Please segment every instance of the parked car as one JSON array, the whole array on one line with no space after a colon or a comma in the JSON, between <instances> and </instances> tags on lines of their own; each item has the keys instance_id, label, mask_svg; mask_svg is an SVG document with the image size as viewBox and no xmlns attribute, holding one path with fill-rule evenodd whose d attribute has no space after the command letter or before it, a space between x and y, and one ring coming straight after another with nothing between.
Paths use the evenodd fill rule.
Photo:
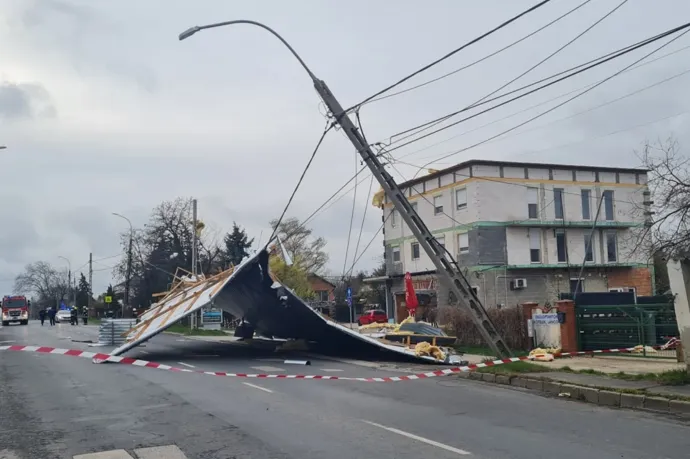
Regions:
<instances>
[{"instance_id":1,"label":"parked car","mask_svg":"<svg viewBox=\"0 0 690 459\"><path fill-rule=\"evenodd\" d=\"M360 326L369 324L374 323L388 323L388 317L384 310L377 309L364 312L358 319L358 323Z\"/></svg>"},{"instance_id":2,"label":"parked car","mask_svg":"<svg viewBox=\"0 0 690 459\"><path fill-rule=\"evenodd\" d=\"M55 321L58 323L63 321L69 323L70 321L70 316L71 314L69 310L58 310L55 316Z\"/></svg>"}]
</instances>

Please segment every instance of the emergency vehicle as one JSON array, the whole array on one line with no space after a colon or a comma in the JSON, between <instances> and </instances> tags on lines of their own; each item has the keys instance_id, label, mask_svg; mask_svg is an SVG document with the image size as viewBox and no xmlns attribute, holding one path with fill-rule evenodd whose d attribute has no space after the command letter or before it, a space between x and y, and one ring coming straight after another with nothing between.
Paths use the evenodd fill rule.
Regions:
<instances>
[{"instance_id":1,"label":"emergency vehicle","mask_svg":"<svg viewBox=\"0 0 690 459\"><path fill-rule=\"evenodd\" d=\"M1 307L2 326L6 326L13 322L17 322L23 325L28 325L30 301L24 296L11 296L5 295L2 300Z\"/></svg>"}]
</instances>

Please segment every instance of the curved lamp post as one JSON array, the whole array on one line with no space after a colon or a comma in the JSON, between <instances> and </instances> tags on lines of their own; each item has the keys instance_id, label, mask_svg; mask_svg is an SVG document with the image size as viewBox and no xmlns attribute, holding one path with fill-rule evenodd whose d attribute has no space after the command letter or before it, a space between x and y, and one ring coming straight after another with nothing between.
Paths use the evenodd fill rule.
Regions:
<instances>
[{"instance_id":1,"label":"curved lamp post","mask_svg":"<svg viewBox=\"0 0 690 459\"><path fill-rule=\"evenodd\" d=\"M69 291L72 287L71 274L71 263L69 259L63 256L56 257L62 259L66 261L68 265L68 292L67 290L68 302L69 300ZM76 292L75 290L73 297L73 302L74 302L73 306L76 306Z\"/></svg>"},{"instance_id":2,"label":"curved lamp post","mask_svg":"<svg viewBox=\"0 0 690 459\"><path fill-rule=\"evenodd\" d=\"M131 268L132 270L132 255L133 233L133 227L131 221L126 217L118 213L113 212L112 215L119 217L127 221L129 225L130 229L128 249L127 262L127 266L125 284L125 288L124 299L121 312L123 318L124 318L125 306L129 306L130 294Z\"/></svg>"}]
</instances>

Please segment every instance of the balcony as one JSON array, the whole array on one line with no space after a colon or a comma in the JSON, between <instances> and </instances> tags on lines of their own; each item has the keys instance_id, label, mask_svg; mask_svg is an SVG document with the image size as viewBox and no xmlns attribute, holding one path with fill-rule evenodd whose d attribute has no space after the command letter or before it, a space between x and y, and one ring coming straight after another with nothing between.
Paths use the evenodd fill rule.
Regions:
<instances>
[{"instance_id":1,"label":"balcony","mask_svg":"<svg viewBox=\"0 0 690 459\"><path fill-rule=\"evenodd\" d=\"M401 275L404 273L404 269L403 264L402 262L390 262L392 263L387 263L386 272L387 276Z\"/></svg>"}]
</instances>

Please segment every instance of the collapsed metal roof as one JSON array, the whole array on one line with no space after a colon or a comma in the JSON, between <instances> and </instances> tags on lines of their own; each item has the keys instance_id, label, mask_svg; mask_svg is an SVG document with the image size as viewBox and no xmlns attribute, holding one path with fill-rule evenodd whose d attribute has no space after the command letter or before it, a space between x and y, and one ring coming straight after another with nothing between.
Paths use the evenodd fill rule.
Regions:
<instances>
[{"instance_id":1,"label":"collapsed metal roof","mask_svg":"<svg viewBox=\"0 0 690 459\"><path fill-rule=\"evenodd\" d=\"M112 355L120 355L159 334L181 319L202 308L213 307L226 311L238 318L242 318L254 327L257 333L269 338L298 339L318 343L319 348L325 351L343 351L354 352L374 358L379 354L389 352L412 359L440 363L432 357L416 356L412 350L386 343L343 326L320 314L290 290L272 278L268 271L269 253L265 249L244 260L236 267L204 279L195 279L191 276L178 278L169 292L140 318L140 322L125 334L125 344L113 350Z\"/></svg>"}]
</instances>

